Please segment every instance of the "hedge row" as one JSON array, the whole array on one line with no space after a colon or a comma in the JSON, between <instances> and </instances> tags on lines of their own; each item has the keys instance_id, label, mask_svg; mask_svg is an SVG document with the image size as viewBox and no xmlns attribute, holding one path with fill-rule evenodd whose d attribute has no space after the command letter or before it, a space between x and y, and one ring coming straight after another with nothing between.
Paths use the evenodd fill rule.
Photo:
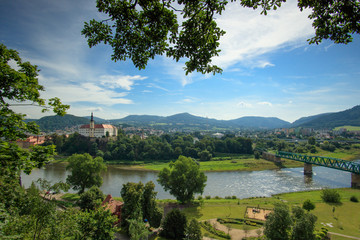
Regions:
<instances>
[{"instance_id":1,"label":"hedge row","mask_svg":"<svg viewBox=\"0 0 360 240\"><path fill-rule=\"evenodd\" d=\"M206 222L201 222L201 226L209 232L220 237L227 239L231 239L230 235L225 233L225 232L215 229L209 222L205 221Z\"/></svg>"},{"instance_id":2,"label":"hedge row","mask_svg":"<svg viewBox=\"0 0 360 240\"><path fill-rule=\"evenodd\" d=\"M244 224L244 223L248 225L254 226L259 225L264 225L264 222L259 220L253 220L237 218L218 218L217 221L223 224L229 223L236 224Z\"/></svg>"}]
</instances>

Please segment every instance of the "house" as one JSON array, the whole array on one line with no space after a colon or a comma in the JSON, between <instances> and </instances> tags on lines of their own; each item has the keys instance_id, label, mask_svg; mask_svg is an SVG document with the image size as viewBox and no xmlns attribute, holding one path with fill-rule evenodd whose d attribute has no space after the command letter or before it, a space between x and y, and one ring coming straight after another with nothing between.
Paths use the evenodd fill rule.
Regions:
<instances>
[{"instance_id":1,"label":"house","mask_svg":"<svg viewBox=\"0 0 360 240\"><path fill-rule=\"evenodd\" d=\"M45 136L29 136L29 137L23 140L17 140L16 143L19 147L26 148L30 148L28 147L36 145L40 144L43 144L45 141Z\"/></svg>"},{"instance_id":2,"label":"house","mask_svg":"<svg viewBox=\"0 0 360 240\"><path fill-rule=\"evenodd\" d=\"M112 125L108 124L95 124L93 118L93 113L91 113L91 117L90 124L88 124L80 126L79 130L79 134L89 137L98 138L107 136L111 137L113 136L117 136L118 131L116 127Z\"/></svg>"},{"instance_id":3,"label":"house","mask_svg":"<svg viewBox=\"0 0 360 240\"><path fill-rule=\"evenodd\" d=\"M117 216L118 220L116 223L119 223L121 220L121 214L122 208L124 204L124 203L120 201L114 200L110 194L109 194L102 203L102 207L103 205L105 208L105 210L109 210L112 214Z\"/></svg>"}]
</instances>

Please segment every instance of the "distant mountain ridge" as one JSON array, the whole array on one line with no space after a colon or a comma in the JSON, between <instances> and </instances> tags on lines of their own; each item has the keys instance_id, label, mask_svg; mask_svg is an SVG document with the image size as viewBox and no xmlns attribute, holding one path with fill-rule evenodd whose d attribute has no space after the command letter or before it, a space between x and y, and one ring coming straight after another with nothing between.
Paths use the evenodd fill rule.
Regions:
<instances>
[{"instance_id":1,"label":"distant mountain ridge","mask_svg":"<svg viewBox=\"0 0 360 240\"><path fill-rule=\"evenodd\" d=\"M75 126L89 123L89 120L85 118L81 117L74 116L74 115L67 114L63 116L54 115L56 116L46 116L34 121L39 125L39 126L42 131L47 131L64 130L65 128L69 128Z\"/></svg>"},{"instance_id":2,"label":"distant mountain ridge","mask_svg":"<svg viewBox=\"0 0 360 240\"><path fill-rule=\"evenodd\" d=\"M300 127L304 127L318 129L323 128L332 129L336 127L347 125L356 126L360 126L360 105L357 105L350 109L338 112L316 115L308 118L298 126Z\"/></svg>"},{"instance_id":3,"label":"distant mountain ridge","mask_svg":"<svg viewBox=\"0 0 360 240\"><path fill-rule=\"evenodd\" d=\"M231 120L220 120L196 116L188 113L181 113L165 117L153 115L132 115L119 119L106 120L98 117L93 116L96 123L108 123L116 125L127 124L135 126L150 126L156 128L167 129L171 128L193 130L230 129L270 129L281 128L302 127L318 129L325 128L331 129L340 126L347 125L360 126L360 105L344 111L333 113L327 113L301 118L292 123L293 124L275 117L261 117L249 116ZM63 117L57 116L48 116L37 120L31 119L37 123L43 131L52 131L89 123L90 116L80 117L68 114Z\"/></svg>"},{"instance_id":4,"label":"distant mountain ridge","mask_svg":"<svg viewBox=\"0 0 360 240\"><path fill-rule=\"evenodd\" d=\"M238 119L230 120L219 120L208 118L201 117L192 115L188 113L180 113L170 116L164 117L148 115L130 115L122 119L110 120L113 124L118 124L125 123L129 124L133 123L144 124L159 124L178 125L176 126L183 125L189 127L191 126L200 128L207 129L211 127L220 128L266 128L268 129L289 126L290 123L280 119L276 118L254 117L243 117Z\"/></svg>"}]
</instances>

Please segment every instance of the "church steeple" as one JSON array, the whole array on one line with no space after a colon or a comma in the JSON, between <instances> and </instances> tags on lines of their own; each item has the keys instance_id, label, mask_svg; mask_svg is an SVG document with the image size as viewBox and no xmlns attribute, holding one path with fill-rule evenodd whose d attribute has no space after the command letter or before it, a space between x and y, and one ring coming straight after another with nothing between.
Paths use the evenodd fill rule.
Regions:
<instances>
[{"instance_id":1,"label":"church steeple","mask_svg":"<svg viewBox=\"0 0 360 240\"><path fill-rule=\"evenodd\" d=\"M95 128L93 116L93 113L91 113L90 127L89 132L89 137L95 137Z\"/></svg>"}]
</instances>

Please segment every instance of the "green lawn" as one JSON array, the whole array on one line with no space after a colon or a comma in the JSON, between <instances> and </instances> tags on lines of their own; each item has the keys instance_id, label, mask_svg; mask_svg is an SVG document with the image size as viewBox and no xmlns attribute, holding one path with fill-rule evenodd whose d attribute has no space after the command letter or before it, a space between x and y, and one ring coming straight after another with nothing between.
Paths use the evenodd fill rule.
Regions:
<instances>
[{"instance_id":1,"label":"green lawn","mask_svg":"<svg viewBox=\"0 0 360 240\"><path fill-rule=\"evenodd\" d=\"M360 131L360 126L350 126L346 125L348 126L342 126L334 128L334 130L341 130L339 129L344 128L348 130L349 131Z\"/></svg>"},{"instance_id":2,"label":"green lawn","mask_svg":"<svg viewBox=\"0 0 360 240\"><path fill-rule=\"evenodd\" d=\"M337 189L341 196L342 204L336 206L323 203L320 196L321 191L299 192L282 194L276 195L270 198L255 198L236 200L238 199L215 199L205 200L203 204L201 205L190 207L183 210L186 215L190 218L195 218L198 220L206 220L216 218L244 218L245 212L247 206L257 206L265 208L272 208L275 202L284 202L289 205L290 209L294 206L302 206L302 203L309 198L316 206L315 210L310 212L318 217L316 228L319 229L325 225L322 224L331 224L333 227L327 227L329 231L352 236L360 236L360 202L356 203L350 201L350 196L355 196L360 200L360 189ZM333 239L342 239L340 236ZM335 206L335 212L332 211Z\"/></svg>"}]
</instances>

